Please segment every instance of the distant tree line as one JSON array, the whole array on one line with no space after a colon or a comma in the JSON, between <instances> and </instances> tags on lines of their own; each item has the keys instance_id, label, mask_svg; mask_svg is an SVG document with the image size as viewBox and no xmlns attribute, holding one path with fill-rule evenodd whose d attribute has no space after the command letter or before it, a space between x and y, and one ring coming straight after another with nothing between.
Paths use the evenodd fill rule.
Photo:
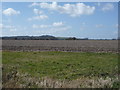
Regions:
<instances>
[{"instance_id":1,"label":"distant tree line","mask_svg":"<svg viewBox=\"0 0 120 90\"><path fill-rule=\"evenodd\" d=\"M9 37L2 37L3 40L58 40L56 37L52 36L44 35L46 36L21 36Z\"/></svg>"},{"instance_id":2,"label":"distant tree line","mask_svg":"<svg viewBox=\"0 0 120 90\"><path fill-rule=\"evenodd\" d=\"M4 37L0 37L0 39L5 40L118 40L116 39L95 39L83 38L69 37L56 37L48 35L43 35L41 36L18 36ZM120 38L118 38L119 39L120 41Z\"/></svg>"}]
</instances>

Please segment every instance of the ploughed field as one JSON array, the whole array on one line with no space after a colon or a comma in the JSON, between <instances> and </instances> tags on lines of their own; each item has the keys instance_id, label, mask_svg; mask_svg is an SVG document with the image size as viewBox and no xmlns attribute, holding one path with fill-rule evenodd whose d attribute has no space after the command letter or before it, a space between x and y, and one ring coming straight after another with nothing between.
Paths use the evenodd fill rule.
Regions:
<instances>
[{"instance_id":1,"label":"ploughed field","mask_svg":"<svg viewBox=\"0 0 120 90\"><path fill-rule=\"evenodd\" d=\"M118 41L116 40L2 40L2 50L6 50L19 51L71 51L86 52L117 52L118 50Z\"/></svg>"}]
</instances>

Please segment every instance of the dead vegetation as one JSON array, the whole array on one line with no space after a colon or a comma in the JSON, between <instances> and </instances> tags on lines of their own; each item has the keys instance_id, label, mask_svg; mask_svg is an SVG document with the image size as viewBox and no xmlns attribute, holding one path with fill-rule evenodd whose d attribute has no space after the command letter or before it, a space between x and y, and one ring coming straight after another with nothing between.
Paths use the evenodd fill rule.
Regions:
<instances>
[{"instance_id":1,"label":"dead vegetation","mask_svg":"<svg viewBox=\"0 0 120 90\"><path fill-rule=\"evenodd\" d=\"M18 69L14 69L16 67L13 67L13 69L14 70L9 73L4 73L3 71L3 88L114 88L114 83L120 84L118 83L119 81L118 76L113 77L115 78L105 77L84 77L84 76L74 80L66 80L68 79L64 80L55 79L48 77L42 77L44 78L37 77L33 77L27 73L21 74L21 73L16 70Z\"/></svg>"}]
</instances>

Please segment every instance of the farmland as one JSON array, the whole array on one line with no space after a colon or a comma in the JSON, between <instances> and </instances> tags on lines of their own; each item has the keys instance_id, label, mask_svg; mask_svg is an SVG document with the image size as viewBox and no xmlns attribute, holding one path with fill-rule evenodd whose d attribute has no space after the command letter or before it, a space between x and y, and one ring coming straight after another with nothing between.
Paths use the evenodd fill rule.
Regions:
<instances>
[{"instance_id":1,"label":"farmland","mask_svg":"<svg viewBox=\"0 0 120 90\"><path fill-rule=\"evenodd\" d=\"M3 53L2 51L3 73L3 87L8 88L115 88L119 86L118 73L118 54L116 53L118 49L117 47L118 43L116 40L4 40L2 41L2 45ZM98 52L100 53L95 53Z\"/></svg>"},{"instance_id":2,"label":"farmland","mask_svg":"<svg viewBox=\"0 0 120 90\"><path fill-rule=\"evenodd\" d=\"M116 40L3 40L2 43L2 49L5 50L20 51L71 51L86 52L117 52L118 50L118 41Z\"/></svg>"}]
</instances>

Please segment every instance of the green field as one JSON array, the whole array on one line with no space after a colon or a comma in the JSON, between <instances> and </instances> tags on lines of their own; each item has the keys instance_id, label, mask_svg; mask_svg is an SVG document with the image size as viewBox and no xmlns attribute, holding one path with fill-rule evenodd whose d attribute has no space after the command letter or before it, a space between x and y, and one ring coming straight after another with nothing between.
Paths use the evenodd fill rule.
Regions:
<instances>
[{"instance_id":1,"label":"green field","mask_svg":"<svg viewBox=\"0 0 120 90\"><path fill-rule=\"evenodd\" d=\"M114 53L92 53L74 52L59 52L55 51L37 52L13 52L5 51L1 54L3 55L2 59L3 67L3 74L5 75L4 78L2 79L6 78L5 76L9 73L15 70L17 74L19 71L19 74L26 74L27 72L28 76L25 78L30 77L39 78L41 79L45 77L52 78L53 80L68 81L74 81L81 78L87 78L91 79L94 78L98 79L99 78L103 78L105 79L109 77L110 78L116 79L116 77L118 73L118 55ZM20 83L24 84L26 82L19 82L20 85ZM33 87L39 87L34 84ZM116 85L116 84L111 87L116 86L119 84ZM7 81L7 79L5 83L6 86ZM114 84L113 82L112 84Z\"/></svg>"}]
</instances>

